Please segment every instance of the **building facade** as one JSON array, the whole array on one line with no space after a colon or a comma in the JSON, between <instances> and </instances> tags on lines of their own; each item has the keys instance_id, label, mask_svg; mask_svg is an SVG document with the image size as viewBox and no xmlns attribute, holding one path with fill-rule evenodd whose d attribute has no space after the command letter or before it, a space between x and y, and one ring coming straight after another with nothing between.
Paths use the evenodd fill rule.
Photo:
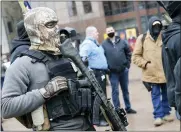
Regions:
<instances>
[{"instance_id":1,"label":"building facade","mask_svg":"<svg viewBox=\"0 0 181 132\"><path fill-rule=\"evenodd\" d=\"M84 39L85 35L85 31L86 27L91 25L96 27L99 31L100 35L99 42L102 42L103 38L103 35L102 35L105 31L106 26L103 8L102 2L82 1L83 2L77 1L57 2L42 2L30 1L29 4L30 4L32 8L39 7L48 7L52 9L57 13L59 20L58 25L59 23L60 28L69 27L75 28L77 32L81 37L82 41ZM4 28L3 37L2 54L4 54L8 53L11 48L11 43L12 39L16 36L16 26L17 22L23 19L23 15L21 11L21 9L18 2L14 1L15 2L2 2L3 11L2 13L4 25L1 26ZM11 23L10 30L9 29L8 25L9 21ZM12 7L12 4L14 8L9 8L7 7Z\"/></svg>"},{"instance_id":2,"label":"building facade","mask_svg":"<svg viewBox=\"0 0 181 132\"><path fill-rule=\"evenodd\" d=\"M134 28L136 29L137 33L137 35L141 34L147 31L148 27L148 21L150 17L155 15L160 17L161 19L161 14L165 12L165 10L158 5L156 1L105 1L104 0L103 5L105 16L106 24L114 27L117 31L125 29Z\"/></svg>"},{"instance_id":3,"label":"building facade","mask_svg":"<svg viewBox=\"0 0 181 132\"><path fill-rule=\"evenodd\" d=\"M2 26L1 31L1 36L2 36L1 40L2 40L1 42L2 52L0 53L5 54L9 54L9 52L11 48L11 43L12 39L16 36L17 32L16 34L16 26L19 21L23 19L23 15L22 14L21 9L18 2L14 1L5 1L1 2L1 8L2 6L1 12L2 10L1 15L1 28Z\"/></svg>"},{"instance_id":4,"label":"building facade","mask_svg":"<svg viewBox=\"0 0 181 132\"><path fill-rule=\"evenodd\" d=\"M124 30L132 28L135 28L137 35L145 32L148 28L148 21L151 16L156 15L160 15L165 11L159 7L156 1L144 1L146 2L140 1L104 1L100 2L88 1L84 1L50 2L40 2L30 1L31 8L40 7L48 7L52 9L57 13L59 20L58 25L59 23L60 28L69 27L75 28L77 32L81 37L82 41L85 37L85 31L86 27L91 25L97 27L99 34L99 40L100 44L104 39L105 29L108 26L112 26L118 31ZM2 43L2 54L7 54L11 48L11 43L12 39L16 36L16 26L17 22L23 19L23 15L20 7L17 1L10 2L12 1L6 1L8 2L3 1L2 4Z\"/></svg>"}]
</instances>

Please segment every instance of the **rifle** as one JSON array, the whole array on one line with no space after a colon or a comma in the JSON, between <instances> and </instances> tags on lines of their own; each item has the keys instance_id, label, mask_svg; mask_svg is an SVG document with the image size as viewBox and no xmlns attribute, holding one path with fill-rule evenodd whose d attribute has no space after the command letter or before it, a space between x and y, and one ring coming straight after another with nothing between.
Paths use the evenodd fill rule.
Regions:
<instances>
[{"instance_id":1,"label":"rifle","mask_svg":"<svg viewBox=\"0 0 181 132\"><path fill-rule=\"evenodd\" d=\"M101 109L102 110L106 120L108 120L108 122L111 127L113 131L126 131L126 129L121 120L120 117L109 100L108 101L100 85L96 79L94 74L91 72L89 70L84 64L78 52L73 46L70 39L66 39L63 44L61 44L59 48L61 52L65 57L69 58L75 63L82 73L83 74L87 77L90 83L94 89L97 94L100 98L102 102Z\"/></svg>"},{"instance_id":2,"label":"rifle","mask_svg":"<svg viewBox=\"0 0 181 132\"><path fill-rule=\"evenodd\" d=\"M166 13L162 15L162 16L169 25L172 21L172 20L169 15L170 14ZM168 11L163 2L161 1L157 1L158 4L165 9L166 12L168 12Z\"/></svg>"},{"instance_id":3,"label":"rifle","mask_svg":"<svg viewBox=\"0 0 181 132\"><path fill-rule=\"evenodd\" d=\"M164 14L162 15L166 22L169 24L173 21L172 20L169 16L168 14Z\"/></svg>"}]
</instances>

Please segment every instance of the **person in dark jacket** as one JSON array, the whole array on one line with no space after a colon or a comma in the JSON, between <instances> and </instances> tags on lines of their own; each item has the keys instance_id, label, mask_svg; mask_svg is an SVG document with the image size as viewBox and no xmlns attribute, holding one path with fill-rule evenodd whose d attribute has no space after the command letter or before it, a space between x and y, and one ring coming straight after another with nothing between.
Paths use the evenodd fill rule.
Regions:
<instances>
[{"instance_id":1,"label":"person in dark jacket","mask_svg":"<svg viewBox=\"0 0 181 132\"><path fill-rule=\"evenodd\" d=\"M30 46L30 40L24 26L24 22L22 19L17 25L17 32L18 36L17 37L13 39L12 44L12 48L10 52L11 54L10 60L12 64L18 56L22 53L22 51L28 50Z\"/></svg>"},{"instance_id":2,"label":"person in dark jacket","mask_svg":"<svg viewBox=\"0 0 181 132\"><path fill-rule=\"evenodd\" d=\"M125 109L127 113L136 113L136 111L131 108L131 105L129 97L128 84L129 82L128 77L131 59L131 53L130 49L128 45L125 41L120 39L119 37L115 37L115 31L113 27L108 27L106 30L108 37L102 44L102 45L104 49L106 58L107 58L108 67L110 71L110 76L109 74L110 81L112 88L112 96L113 102L115 109L118 109L120 107L119 94L118 84L120 83L123 95L123 97L125 105Z\"/></svg>"},{"instance_id":3,"label":"person in dark jacket","mask_svg":"<svg viewBox=\"0 0 181 132\"><path fill-rule=\"evenodd\" d=\"M181 87L176 84L179 84L180 78L177 78L180 71L177 70L179 69L175 67L178 62L181 55L181 47L180 36L181 16L180 18L181 14L181 5L180 1L168 1L163 3L165 3L166 10L172 19L172 22L168 27L162 34L163 45L162 52L162 56L163 66L167 81L167 91L169 103L170 103L171 107L175 107L176 110L180 110L180 103L176 102L180 99L181 94L178 92L180 91ZM174 78L174 68L176 68L175 71L176 75ZM181 115L181 111L177 111L180 113Z\"/></svg>"}]
</instances>

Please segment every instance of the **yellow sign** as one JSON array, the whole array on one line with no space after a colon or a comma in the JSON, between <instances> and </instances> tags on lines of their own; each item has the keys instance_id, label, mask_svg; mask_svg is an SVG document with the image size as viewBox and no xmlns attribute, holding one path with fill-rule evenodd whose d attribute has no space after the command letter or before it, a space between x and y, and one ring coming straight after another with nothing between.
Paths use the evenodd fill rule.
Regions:
<instances>
[{"instance_id":1,"label":"yellow sign","mask_svg":"<svg viewBox=\"0 0 181 132\"><path fill-rule=\"evenodd\" d=\"M107 34L105 32L104 35L104 40L108 38Z\"/></svg>"},{"instance_id":2,"label":"yellow sign","mask_svg":"<svg viewBox=\"0 0 181 132\"><path fill-rule=\"evenodd\" d=\"M132 29L126 29L126 34L127 40L132 37L133 37L137 38L136 31L136 29L134 28L130 28Z\"/></svg>"}]
</instances>

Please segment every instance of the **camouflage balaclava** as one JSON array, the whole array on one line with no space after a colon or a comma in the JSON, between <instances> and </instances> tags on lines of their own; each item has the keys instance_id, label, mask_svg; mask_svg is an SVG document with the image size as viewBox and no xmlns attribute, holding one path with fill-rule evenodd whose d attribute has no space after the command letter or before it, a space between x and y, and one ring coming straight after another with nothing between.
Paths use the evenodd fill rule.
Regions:
<instances>
[{"instance_id":1,"label":"camouflage balaclava","mask_svg":"<svg viewBox=\"0 0 181 132\"><path fill-rule=\"evenodd\" d=\"M31 42L30 50L31 49L38 50L47 51L55 55L60 54L60 52L58 48L57 48L60 43L59 33L58 24L58 19L56 14L52 9L45 7L38 7L30 10L25 14L24 21L24 25L25 27Z\"/></svg>"}]
</instances>

